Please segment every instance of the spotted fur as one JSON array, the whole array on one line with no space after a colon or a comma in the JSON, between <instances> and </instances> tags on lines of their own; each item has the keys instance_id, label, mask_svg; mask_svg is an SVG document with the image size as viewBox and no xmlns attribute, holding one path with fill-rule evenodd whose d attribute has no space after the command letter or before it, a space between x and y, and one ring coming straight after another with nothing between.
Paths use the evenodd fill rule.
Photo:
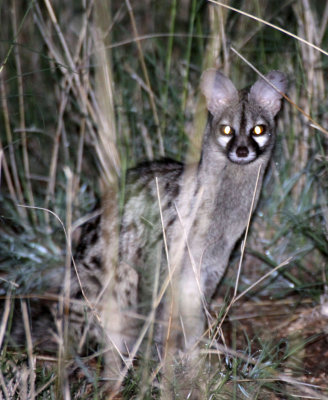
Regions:
<instances>
[{"instance_id":1,"label":"spotted fur","mask_svg":"<svg viewBox=\"0 0 328 400\"><path fill-rule=\"evenodd\" d=\"M275 88L261 78L247 91L238 92L230 80L217 71L209 70L203 74L201 87L207 101L209 116L204 135L201 158L198 165L187 166L170 160L146 163L128 172L124 196L125 204L120 226L117 260L113 261L112 255L105 257L102 251L103 269L113 272L111 290L106 296L107 306L102 314L106 333L111 343L123 353L130 352L147 317L151 314L153 305L157 304L155 338L160 346L166 336L166 324L169 317L165 300L153 302L161 292L161 286L172 268L171 289L175 307L173 312L178 333L175 337L183 337L179 344L180 348L191 348L203 333L205 318L204 308L208 305L225 270L233 247L245 229L247 222L258 173L259 179L255 200L257 204L265 170L271 155L275 140L275 118L280 108L282 95L286 88L286 77L278 71L273 71L265 77ZM98 262L92 262L95 247L91 246L87 259L98 270ZM108 211L111 195L106 195L102 209ZM168 254L163 249L163 231L168 242ZM223 125L229 125L229 136L223 136ZM253 129L261 124L261 136L256 136ZM103 228L114 216L107 213L108 220L101 220ZM98 249L109 244L103 241ZM80 266L87 262L81 258Z\"/></svg>"},{"instance_id":2,"label":"spotted fur","mask_svg":"<svg viewBox=\"0 0 328 400\"><path fill-rule=\"evenodd\" d=\"M118 191L113 187L105 194L99 214L84 225L75 258L80 281L72 271L71 298L82 301L71 305L71 334L81 337L86 326L91 337L125 354L131 352L148 317L153 313L156 322L154 334L155 340L160 348L166 338L169 317L173 321L170 328L180 348L190 349L202 335L205 324L205 311L223 275L236 242L245 230L258 175L259 179L255 199L255 206L258 200L264 173L270 159L275 140L276 117L281 105L282 94L286 89L286 78L281 72L273 71L265 76L276 88L261 78L247 91L238 92L230 80L214 69L206 71L202 76L201 89L206 99L209 116L204 135L200 162L195 165L186 165L170 160L145 163L129 171L122 195L124 199L124 209L120 217ZM255 137L253 130L256 125L265 126L262 136ZM162 243L165 234L167 249ZM221 126L228 126L232 129L223 130Z\"/></svg>"}]
</instances>

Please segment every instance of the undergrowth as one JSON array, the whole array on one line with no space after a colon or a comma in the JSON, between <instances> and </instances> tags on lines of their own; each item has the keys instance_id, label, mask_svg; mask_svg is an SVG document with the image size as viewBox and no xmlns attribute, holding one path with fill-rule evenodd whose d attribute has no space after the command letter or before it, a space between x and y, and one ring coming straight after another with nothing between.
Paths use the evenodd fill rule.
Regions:
<instances>
[{"instance_id":1,"label":"undergrowth","mask_svg":"<svg viewBox=\"0 0 328 400\"><path fill-rule=\"evenodd\" d=\"M197 160L206 116L204 104L198 88L201 72L208 67L218 67L242 88L254 81L257 74L231 48L235 49L263 74L275 68L287 73L290 82L288 97L280 117L276 150L265 180L261 200L253 219L247 243L239 292L246 290L263 275L288 259L288 265L275 271L231 305L240 253L238 247L230 261L230 268L213 308L213 315L221 337L215 349L203 348L204 357L195 377L195 388L202 386L203 399L261 399L328 398L327 378L328 356L319 344L327 340L327 312L322 311L327 301L328 220L327 97L327 54L268 25L264 21L284 29L323 49L328 49L327 23L328 7L324 2L294 1L280 2L265 0L214 2L191 0L112 2L98 4L91 0L81 0L73 3L56 0L11 0L10 4L0 3L1 22L0 75L1 94L0 139L1 186L0 197L0 294L3 303L0 333L0 398L59 398L98 399L107 397L101 348L92 348L86 356L69 356L62 360L55 354L38 354L29 342L28 323L25 327L26 349L13 347L10 336L14 300L29 305L30 298L56 301L51 296L54 284L58 284L70 259L71 244L75 245L84 216L94 208L105 185L124 185L124 172L141 161L169 157L190 162ZM120 398L160 399L164 376L157 363L139 356L126 376ZM311 353L318 358L326 359L326 372L310 364ZM175 360L177 373L173 386L179 387L179 360ZM238 10L260 18L262 22L240 14ZM227 9L224 4L237 9Z\"/></svg>"}]
</instances>

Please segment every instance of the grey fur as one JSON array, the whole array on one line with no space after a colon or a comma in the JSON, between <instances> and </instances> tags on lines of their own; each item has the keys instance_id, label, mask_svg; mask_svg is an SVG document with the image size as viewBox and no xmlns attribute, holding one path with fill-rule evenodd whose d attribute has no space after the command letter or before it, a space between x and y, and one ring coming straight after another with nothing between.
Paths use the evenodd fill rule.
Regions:
<instances>
[{"instance_id":1,"label":"grey fur","mask_svg":"<svg viewBox=\"0 0 328 400\"><path fill-rule=\"evenodd\" d=\"M76 255L77 267L86 297L97 308L87 315L82 291L74 273L71 288L71 297L82 301L71 305L70 332L73 338L82 336L87 317L90 337L111 344L123 354L131 351L140 333L141 326L153 310L153 305L157 304L155 339L161 346L167 336L167 320L171 311L173 318L172 332L176 346L183 349L190 349L201 336L205 326L205 311L224 273L234 246L246 228L256 181L260 167L259 181L255 198L255 206L258 200L265 170L270 159L275 141L276 116L280 108L282 95L286 91L287 81L282 72L272 71L265 77L276 86L277 91L261 78L247 91L238 92L230 80L213 68L204 72L201 81L201 89L206 99L209 115L204 135L200 162L196 165L185 165L169 160L144 164L128 172L123 216L119 227L116 192L112 188L104 197L100 215L84 226ZM171 295L157 300L169 271L172 278L165 291ZM257 136L251 133L253 128L259 124L265 131ZM168 255L163 249L163 230L168 242ZM230 126L232 134L224 134L224 126ZM163 220L162 226L160 215L161 209ZM53 306L52 313L57 314Z\"/></svg>"},{"instance_id":2,"label":"grey fur","mask_svg":"<svg viewBox=\"0 0 328 400\"><path fill-rule=\"evenodd\" d=\"M112 291L110 313L104 314L106 332L122 352L131 351L140 331L139 316L148 317L151 309L157 267L159 266L160 274L158 294L169 269L173 270L171 282L172 298L175 305L173 318L177 332L174 336L180 348L191 348L204 332L205 311L226 269L231 252L246 227L258 173L261 166L255 201L255 206L258 200L264 173L270 158L275 141L275 118L280 108L282 95L286 91L287 81L282 72L272 71L266 77L279 91L260 78L248 92L238 92L230 80L219 72L212 69L202 74L201 87L206 99L209 112L208 122L204 134L201 159L198 165L185 166L171 161L150 163L130 171L128 176L127 197L122 220L119 249L119 260ZM166 337L166 324L169 312L168 301L161 301L157 311L158 326L155 332L155 337L161 345ZM221 139L222 124L232 126L234 133L228 139ZM255 125L264 126L265 132L257 137L250 133ZM168 260L163 250L163 228L169 245ZM161 225L156 179L158 183L160 200L164 226ZM113 269L112 264L108 263L107 269Z\"/></svg>"}]
</instances>

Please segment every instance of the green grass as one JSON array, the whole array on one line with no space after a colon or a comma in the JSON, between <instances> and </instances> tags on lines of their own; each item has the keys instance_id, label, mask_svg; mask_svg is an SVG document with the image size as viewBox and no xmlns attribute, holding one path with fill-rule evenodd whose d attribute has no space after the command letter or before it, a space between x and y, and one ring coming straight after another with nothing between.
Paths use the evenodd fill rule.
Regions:
<instances>
[{"instance_id":1,"label":"green grass","mask_svg":"<svg viewBox=\"0 0 328 400\"><path fill-rule=\"evenodd\" d=\"M0 278L0 295L24 296L47 292L51 286L53 273L65 266L67 247L64 231L58 219L51 213L38 209L17 207L21 204L49 209L60 218L67 229L92 209L101 193L100 176L107 184L124 179L124 171L141 161L166 156L181 160L196 160L206 115L198 86L201 72L210 65L219 67L241 88L252 83L256 77L252 69L230 50L231 45L264 74L274 68L284 71L290 78L288 97L327 130L327 56L268 26L223 7L196 0L132 2L130 15L126 3L112 0L109 10L102 8L99 18L89 1L63 2L52 0L45 2L12 0L9 5L0 1L1 81L0 143L1 175L0 208ZM249 292L234 305L222 326L227 345L226 352L220 347L219 355L204 356L203 368L197 377L208 399L269 399L327 395L327 385L319 379L316 388L297 384L292 379L308 383L308 372L317 379L318 370L304 371L310 353L317 354L318 348L308 340L316 335L323 335L323 329L318 320L312 321L312 331L301 324L298 340L293 337L295 323L310 311L318 311L322 297L327 292L328 226L327 190L328 184L327 134L311 127L308 120L292 104L285 104L280 118L276 151L265 181L261 201L251 226L240 284L240 292L290 256L292 261ZM7 337L2 337L0 388L3 398L21 398L25 392L38 399L69 398L64 388L68 388L72 398L98 399L104 397L101 375L101 360L80 358L70 360L74 372L63 386L60 378L63 374L56 362L44 362L37 354L33 395L29 376L31 372L27 353L10 348ZM244 2L231 0L229 4L298 35L324 49L328 48L324 2L311 2L306 14L306 2L255 0ZM140 358L125 380L123 398L160 398L162 374L156 371L157 365ZM222 316L231 298L239 256L237 248L218 301L218 313ZM269 300L273 311L278 301L285 301L279 323L269 309L264 315L261 304ZM253 310L245 320L232 320L237 312L250 304ZM102 41L96 41L96 30L101 26L106 34ZM104 65L108 68L110 85L105 85ZM9 331L11 315L1 325ZM49 6L53 7L58 23L54 24ZM98 51L103 43L107 52ZM295 354L299 362L291 363ZM67 170L73 174L71 182Z\"/></svg>"}]
</instances>

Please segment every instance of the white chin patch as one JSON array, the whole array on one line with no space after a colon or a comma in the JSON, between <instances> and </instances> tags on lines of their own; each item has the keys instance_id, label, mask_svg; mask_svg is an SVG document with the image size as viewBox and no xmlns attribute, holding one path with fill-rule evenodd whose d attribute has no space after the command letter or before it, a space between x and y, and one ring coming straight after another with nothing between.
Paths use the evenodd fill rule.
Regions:
<instances>
[{"instance_id":1,"label":"white chin patch","mask_svg":"<svg viewBox=\"0 0 328 400\"><path fill-rule=\"evenodd\" d=\"M228 156L231 161L240 164L246 164L251 162L256 159L256 154L254 151L250 151L247 157L238 157L235 151L231 152L229 152Z\"/></svg>"}]
</instances>

